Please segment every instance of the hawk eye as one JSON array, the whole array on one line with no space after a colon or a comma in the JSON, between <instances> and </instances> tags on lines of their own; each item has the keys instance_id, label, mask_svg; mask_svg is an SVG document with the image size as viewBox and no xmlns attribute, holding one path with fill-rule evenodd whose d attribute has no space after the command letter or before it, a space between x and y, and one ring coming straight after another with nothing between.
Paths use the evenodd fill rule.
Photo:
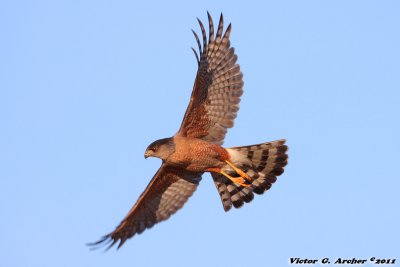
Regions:
<instances>
[{"instance_id":1,"label":"hawk eye","mask_svg":"<svg viewBox=\"0 0 400 267\"><path fill-rule=\"evenodd\" d=\"M149 149L152 151L153 152L157 151L156 150L156 148L153 147Z\"/></svg>"}]
</instances>

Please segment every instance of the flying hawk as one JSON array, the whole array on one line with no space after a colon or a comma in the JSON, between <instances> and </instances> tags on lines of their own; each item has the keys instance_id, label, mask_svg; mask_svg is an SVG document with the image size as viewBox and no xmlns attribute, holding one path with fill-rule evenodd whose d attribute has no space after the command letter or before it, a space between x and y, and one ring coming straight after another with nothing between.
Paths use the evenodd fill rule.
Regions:
<instances>
[{"instance_id":1,"label":"flying hawk","mask_svg":"<svg viewBox=\"0 0 400 267\"><path fill-rule=\"evenodd\" d=\"M198 64L198 69L191 98L179 131L174 136L158 140L150 144L145 151L145 157L158 157L163 161L161 166L137 201L116 229L91 245L110 243L109 248L119 241L118 248L122 246L126 240L159 222L166 220L183 206L196 189L204 172L210 172L221 199L224 210L229 211L233 207L238 208L254 199L254 194L263 194L276 180L284 171L283 167L287 164L287 147L284 139L255 145L226 148L222 146L228 128L232 128L239 109L240 98L243 92L243 76L240 70L240 66L236 64L237 56L230 44L231 23L224 32L222 13L215 36L213 20L208 12L209 32L208 41L203 23L198 19L202 33L202 46L197 34L193 30L199 49L199 54L193 48Z\"/></svg>"}]
</instances>

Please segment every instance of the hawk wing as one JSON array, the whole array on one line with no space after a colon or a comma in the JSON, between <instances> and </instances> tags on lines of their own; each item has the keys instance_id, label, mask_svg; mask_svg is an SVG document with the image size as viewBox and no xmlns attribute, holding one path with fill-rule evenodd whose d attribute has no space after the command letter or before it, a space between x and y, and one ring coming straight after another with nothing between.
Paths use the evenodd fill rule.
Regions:
<instances>
[{"instance_id":1,"label":"hawk wing","mask_svg":"<svg viewBox=\"0 0 400 267\"><path fill-rule=\"evenodd\" d=\"M239 107L240 98L243 92L243 76L240 70L240 66L236 64L237 56L234 52L234 48L230 46L229 38L231 30L231 23L227 28L223 36L223 16L221 15L216 36L214 38L214 28L212 18L208 12L209 30L209 40L207 41L205 29L201 21L198 19L201 28L203 40L203 49L197 34L193 31L199 47L200 58L195 50L192 48L196 56L198 63L198 70L190 102L187 109L180 129L178 135L201 139L218 144L222 144L228 128L233 127L234 123Z\"/></svg>"},{"instance_id":2,"label":"hawk wing","mask_svg":"<svg viewBox=\"0 0 400 267\"><path fill-rule=\"evenodd\" d=\"M98 246L96 245L111 243L108 247L109 248L119 241L118 248L122 246L127 239L132 237L136 234L142 233L145 229L150 228L157 223L168 219L173 214L182 207L188 199L195 191L201 179L202 173L195 173L162 165L145 190L120 224L114 231L106 235L100 240L94 243L88 244L91 246Z\"/></svg>"}]
</instances>

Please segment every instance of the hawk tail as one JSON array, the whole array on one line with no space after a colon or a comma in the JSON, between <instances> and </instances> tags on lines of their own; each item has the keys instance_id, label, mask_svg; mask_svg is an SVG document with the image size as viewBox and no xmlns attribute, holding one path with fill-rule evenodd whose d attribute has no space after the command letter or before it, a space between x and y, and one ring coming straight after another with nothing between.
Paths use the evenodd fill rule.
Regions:
<instances>
[{"instance_id":1,"label":"hawk tail","mask_svg":"<svg viewBox=\"0 0 400 267\"><path fill-rule=\"evenodd\" d=\"M217 173L212 173L213 180L220 195L225 212L230 210L232 205L236 208L240 207L245 203L251 202L254 197L253 193L262 194L269 189L276 180L284 171L283 167L287 165L288 156L286 153L288 148L285 144L285 139L254 145L228 148L227 150L230 156L230 161L237 167L244 171L252 180L250 187L245 187L234 183L229 179L222 175ZM236 177L240 176L236 172L227 165L224 169L230 175Z\"/></svg>"}]
</instances>

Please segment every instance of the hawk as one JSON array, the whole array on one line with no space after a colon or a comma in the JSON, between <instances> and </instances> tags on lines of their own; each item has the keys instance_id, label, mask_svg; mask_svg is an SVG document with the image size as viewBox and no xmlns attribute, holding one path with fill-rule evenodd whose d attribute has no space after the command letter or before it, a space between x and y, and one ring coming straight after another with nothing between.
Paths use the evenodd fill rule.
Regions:
<instances>
[{"instance_id":1,"label":"hawk","mask_svg":"<svg viewBox=\"0 0 400 267\"><path fill-rule=\"evenodd\" d=\"M205 28L202 22L198 19L202 34L202 45L197 34L193 31L199 50L199 54L192 48L197 59L198 69L190 101L179 130L174 136L158 140L150 144L145 151L144 157L156 157L162 160L161 166L137 201L116 229L91 245L110 243L109 248L118 242L118 248L122 247L126 240L167 219L184 205L197 188L204 172L210 172L220 196L224 210L229 211L232 207L239 208L245 203L251 202L255 194L263 194L276 181L276 177L282 174L288 158L286 150L285 139L253 145L227 148L222 146L228 128L232 128L239 109L240 98L243 92L243 76L237 63L237 56L230 44L231 23L224 32L223 14L221 14L216 34L214 34L214 23L208 11L209 33L207 41Z\"/></svg>"}]
</instances>

